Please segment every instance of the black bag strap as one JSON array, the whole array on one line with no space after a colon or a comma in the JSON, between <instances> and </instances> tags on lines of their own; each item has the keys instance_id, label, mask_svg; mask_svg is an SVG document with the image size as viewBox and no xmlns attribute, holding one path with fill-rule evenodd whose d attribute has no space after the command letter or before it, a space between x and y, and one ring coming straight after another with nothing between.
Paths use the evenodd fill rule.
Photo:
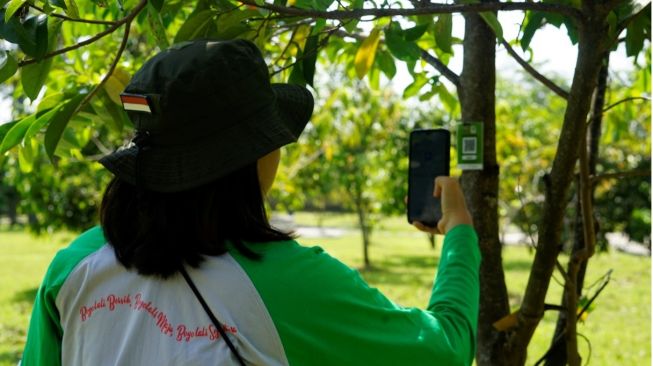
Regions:
<instances>
[{"instance_id":1,"label":"black bag strap","mask_svg":"<svg viewBox=\"0 0 653 366\"><path fill-rule=\"evenodd\" d=\"M238 361L241 366L245 366L245 362L227 335L223 328L221 324L211 311L195 285L190 278L185 268L181 267L180 271L182 275L193 292L207 314L217 329L229 348L233 353L236 357Z\"/></svg>"}]
</instances>

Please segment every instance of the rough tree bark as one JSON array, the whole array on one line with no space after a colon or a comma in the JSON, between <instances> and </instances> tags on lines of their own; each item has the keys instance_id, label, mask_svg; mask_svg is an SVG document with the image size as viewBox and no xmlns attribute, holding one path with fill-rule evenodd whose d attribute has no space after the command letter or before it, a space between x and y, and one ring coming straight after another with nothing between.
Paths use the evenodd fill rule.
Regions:
<instances>
[{"instance_id":1,"label":"rough tree bark","mask_svg":"<svg viewBox=\"0 0 653 366\"><path fill-rule=\"evenodd\" d=\"M589 171L590 175L596 175L596 168L597 164L603 112L607 84L609 57L609 52L605 57L599 73L597 86L592 103L588 135L589 157ZM564 333L566 329L567 317L566 312L560 312L558 318L555 332L552 338L551 350L546 358L545 366L564 366L567 362L567 350L564 343ZM574 225L574 242L572 250L572 256L582 250L585 246L581 205L580 194L577 194L576 205L576 211ZM581 297L588 261L583 261L580 265L576 280L577 287L576 296ZM561 302L563 307L567 307L567 300L563 293ZM594 188L592 185L591 200L594 201ZM578 181L576 187L577 192L580 192L580 184ZM568 264L567 270L568 274L572 263Z\"/></svg>"},{"instance_id":2,"label":"rough tree bark","mask_svg":"<svg viewBox=\"0 0 653 366\"><path fill-rule=\"evenodd\" d=\"M601 3L587 0L582 3L583 20L578 23L579 42L577 61L557 150L551 170L545 179L545 201L542 210L542 217L538 229L538 243L527 286L519 312L517 326L511 331L507 347L510 360L504 365L522 365L526 362L527 347L544 312L544 300L560 249L560 240L565 207L580 147L585 136L587 118L600 67L609 38L606 17L613 3Z\"/></svg>"},{"instance_id":3,"label":"rough tree bark","mask_svg":"<svg viewBox=\"0 0 653 366\"><path fill-rule=\"evenodd\" d=\"M484 126L483 156L484 169L480 171L467 171L463 173L461 181L479 238L482 261L480 274L481 296L478 329L477 366L506 365L504 358L506 354L502 348L504 335L493 328L492 324L509 313L509 304L502 263L501 244L499 239L498 220L498 203L499 169L496 158L495 131L495 60L496 36L478 14L465 14L465 27L463 69L460 79L461 85L459 92L463 122L482 122Z\"/></svg>"}]
</instances>

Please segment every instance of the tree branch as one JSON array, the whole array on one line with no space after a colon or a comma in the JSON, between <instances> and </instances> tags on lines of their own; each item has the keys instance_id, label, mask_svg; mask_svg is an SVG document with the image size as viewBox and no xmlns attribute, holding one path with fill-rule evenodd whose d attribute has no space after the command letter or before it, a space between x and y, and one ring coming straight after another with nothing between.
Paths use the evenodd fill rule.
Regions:
<instances>
[{"instance_id":1,"label":"tree branch","mask_svg":"<svg viewBox=\"0 0 653 366\"><path fill-rule=\"evenodd\" d=\"M73 114L74 115L82 109L92 98L97 92L106 82L113 73L127 45L129 37L131 22L133 20L133 16L125 25L125 29L121 43L114 59L109 69L103 78L85 97L80 103L77 107ZM144 0L145 4L148 0Z\"/></svg>"},{"instance_id":2,"label":"tree branch","mask_svg":"<svg viewBox=\"0 0 653 366\"><path fill-rule=\"evenodd\" d=\"M563 279L566 281L564 282L569 282L569 277L567 273L560 262L556 258L556 264L555 262L556 267L563 277ZM563 286L565 285L560 284Z\"/></svg>"},{"instance_id":3,"label":"tree branch","mask_svg":"<svg viewBox=\"0 0 653 366\"><path fill-rule=\"evenodd\" d=\"M293 66L298 62L310 56L314 56L317 52L318 53L320 48L324 47L328 42L329 38L341 28L344 25L340 25L327 31L327 35L319 42L315 50L314 50L309 53L304 53L301 57L296 59L295 62L273 71L270 73L270 77L276 75ZM293 43L292 38L289 43ZM296 29L293 33L293 38L294 36ZM299 48L299 45L295 46Z\"/></svg>"},{"instance_id":4,"label":"tree branch","mask_svg":"<svg viewBox=\"0 0 653 366\"><path fill-rule=\"evenodd\" d=\"M603 109L603 112L606 112L616 106L623 103L634 100L641 100L650 101L651 99L647 97L641 96L638 96L634 97L629 97L621 100L615 103L614 103Z\"/></svg>"},{"instance_id":5,"label":"tree branch","mask_svg":"<svg viewBox=\"0 0 653 366\"><path fill-rule=\"evenodd\" d=\"M507 41L502 40L502 44L508 52L524 69L526 71L537 80L547 87L556 94L563 98L567 100L569 96L569 92L563 89L556 84L552 81L541 74L531 66L528 62L521 58Z\"/></svg>"},{"instance_id":6,"label":"tree branch","mask_svg":"<svg viewBox=\"0 0 653 366\"><path fill-rule=\"evenodd\" d=\"M41 61L45 59L50 58L77 49L95 42L100 39L116 31L118 28L124 24L129 23L137 16L147 3L147 0L141 0L137 6L125 17L114 22L112 26L105 30L86 40L70 46L48 53L41 58L37 59L31 59L23 60L18 63L18 66L21 67Z\"/></svg>"},{"instance_id":7,"label":"tree branch","mask_svg":"<svg viewBox=\"0 0 653 366\"><path fill-rule=\"evenodd\" d=\"M427 63L433 67L444 76L448 80L455 85L458 92L460 92L461 87L460 77L437 58L435 57L425 50L420 48L421 52L421 56Z\"/></svg>"},{"instance_id":8,"label":"tree branch","mask_svg":"<svg viewBox=\"0 0 653 366\"><path fill-rule=\"evenodd\" d=\"M332 19L336 20L353 19L359 19L366 16L382 17L424 15L453 13L475 13L497 11L506 11L531 10L558 14L567 16L577 21L582 20L582 13L578 9L568 6L556 4L536 2L526 2L504 3L499 2L466 4L431 4L418 8L400 9L402 8L383 8L323 11L311 9L302 9L294 7L281 6L267 3L258 4L253 0L240 0L240 2L250 6L269 10L277 13L316 18Z\"/></svg>"},{"instance_id":9,"label":"tree branch","mask_svg":"<svg viewBox=\"0 0 653 366\"><path fill-rule=\"evenodd\" d=\"M73 18L62 14L52 13L48 14L44 9L38 6L31 4L27 3L30 7L43 13L49 16L59 18L67 21L83 23L91 24L110 25L114 25L117 21L109 21L89 19Z\"/></svg>"}]
</instances>

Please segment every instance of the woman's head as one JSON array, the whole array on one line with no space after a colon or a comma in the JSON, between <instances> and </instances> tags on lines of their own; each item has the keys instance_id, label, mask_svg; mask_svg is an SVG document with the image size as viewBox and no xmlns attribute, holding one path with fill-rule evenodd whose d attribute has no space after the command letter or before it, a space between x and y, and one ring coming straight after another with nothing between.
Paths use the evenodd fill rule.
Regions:
<instances>
[{"instance_id":1,"label":"woman's head","mask_svg":"<svg viewBox=\"0 0 653 366\"><path fill-rule=\"evenodd\" d=\"M250 164L224 177L204 185L185 191L163 193L139 188L118 178L114 178L107 187L101 206L100 219L107 240L113 246L119 261L128 268L136 268L140 274L168 277L173 274L185 263L198 267L204 255L219 255L225 253L229 243L238 251L251 258L258 257L243 242L263 242L289 240L291 236L270 227L264 207L264 192L258 180L262 165L268 173L272 167L274 156L270 156L267 162ZM263 175L271 183L273 177Z\"/></svg>"},{"instance_id":2,"label":"woman's head","mask_svg":"<svg viewBox=\"0 0 653 366\"><path fill-rule=\"evenodd\" d=\"M118 258L126 267L135 267L141 273L166 277L176 272L183 263L197 266L204 255L218 255L226 252L228 241L246 256L256 257L241 241L261 242L290 239L289 235L270 228L265 212L263 197L272 185L279 160L279 148L298 139L312 114L313 98L307 88L284 84L270 84L267 66L260 52L253 43L245 40L221 41L201 40L177 44L149 59L134 76L121 96L125 108L136 129L136 136L131 145L104 157L99 161L116 176L107 188L101 207L101 221L107 239L115 249Z\"/></svg>"}]
</instances>

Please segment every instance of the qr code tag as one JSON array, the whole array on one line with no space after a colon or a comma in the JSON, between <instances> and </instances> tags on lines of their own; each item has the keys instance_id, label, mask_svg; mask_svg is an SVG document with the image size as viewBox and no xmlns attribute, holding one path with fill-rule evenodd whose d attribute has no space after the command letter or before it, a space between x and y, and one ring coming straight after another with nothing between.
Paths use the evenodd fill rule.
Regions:
<instances>
[{"instance_id":1,"label":"qr code tag","mask_svg":"<svg viewBox=\"0 0 653 366\"><path fill-rule=\"evenodd\" d=\"M463 144L463 148L462 150L463 154L476 154L477 150L477 138L475 137L464 137L462 140Z\"/></svg>"},{"instance_id":2,"label":"qr code tag","mask_svg":"<svg viewBox=\"0 0 653 366\"><path fill-rule=\"evenodd\" d=\"M462 170L483 170L483 122L470 122L458 124L457 131L457 145L458 167Z\"/></svg>"}]
</instances>

